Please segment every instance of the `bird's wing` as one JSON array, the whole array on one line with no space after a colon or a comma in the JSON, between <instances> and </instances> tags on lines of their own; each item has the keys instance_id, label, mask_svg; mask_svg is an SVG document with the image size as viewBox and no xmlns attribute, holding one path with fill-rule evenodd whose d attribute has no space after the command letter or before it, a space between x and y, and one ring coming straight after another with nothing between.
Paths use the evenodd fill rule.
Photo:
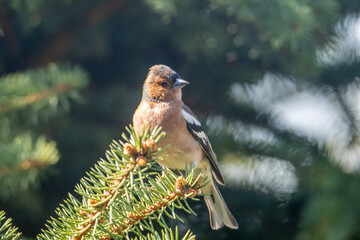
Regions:
<instances>
[{"instance_id":1,"label":"bird's wing","mask_svg":"<svg viewBox=\"0 0 360 240\"><path fill-rule=\"evenodd\" d=\"M186 122L186 125L188 130L194 138L198 141L201 146L207 157L210 161L212 169L213 174L216 180L219 184L224 185L224 179L220 170L220 168L215 154L213 150L209 140L202 127L200 122L193 112L192 112L190 108L185 105L183 105L182 109L182 113Z\"/></svg>"}]
</instances>

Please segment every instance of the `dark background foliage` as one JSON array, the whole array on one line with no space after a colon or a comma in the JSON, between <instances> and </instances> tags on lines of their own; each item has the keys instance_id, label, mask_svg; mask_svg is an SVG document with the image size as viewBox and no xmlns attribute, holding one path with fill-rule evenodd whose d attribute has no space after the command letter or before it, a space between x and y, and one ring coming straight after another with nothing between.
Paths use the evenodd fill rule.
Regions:
<instances>
[{"instance_id":1,"label":"dark background foliage","mask_svg":"<svg viewBox=\"0 0 360 240\"><path fill-rule=\"evenodd\" d=\"M80 65L90 75L90 84L82 93L82 101L72 106L69 115L59 115L37 129L57 142L61 157L54 173L48 176L37 190L25 191L0 201L1 207L26 236L33 237L38 233L54 210L84 174L104 153L112 139L118 139L125 126L132 121L132 116L141 97L141 87L150 66L161 63L169 65L191 84L183 90L184 101L199 117L210 134L210 138L221 161L236 161L235 157L231 160L230 153L243 158L262 156L275 157L288 160L295 168L298 181L297 190L281 198L251 183L246 184L241 181L221 189L230 209L239 222L239 230L222 229L218 231L211 231L208 222L208 214L204 204L193 204L199 218L185 216L184 229L189 228L201 239L359 239L359 176L355 173L347 173L331 162L327 151L310 139L276 127L271 121L271 117L258 109L237 101L229 94L236 84L254 84L268 72L281 74L292 79L300 86L312 86L317 89L331 88L336 90L353 81L359 72L357 63L322 66L317 59L316 51L332 40L335 24L347 15L359 13L360 2L354 1L316 0L275 0L271 1L227 0L194 1L188 0L90 0L86 1L76 0L0 0L0 71L2 75L46 66L53 62L68 62ZM282 144L257 144L250 138L237 139L225 125L235 121L270 130L280 140ZM224 129L217 132L207 123L211 122L211 117L222 116ZM248 166L247 171L252 172L256 167ZM307 158L313 160L310 164L305 164Z\"/></svg>"}]
</instances>

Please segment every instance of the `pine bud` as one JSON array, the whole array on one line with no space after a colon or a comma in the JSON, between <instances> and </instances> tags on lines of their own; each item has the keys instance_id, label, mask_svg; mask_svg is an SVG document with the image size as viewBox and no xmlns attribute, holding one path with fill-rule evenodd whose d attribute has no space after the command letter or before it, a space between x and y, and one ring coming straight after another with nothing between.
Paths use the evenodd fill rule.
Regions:
<instances>
[{"instance_id":1,"label":"pine bud","mask_svg":"<svg viewBox=\"0 0 360 240\"><path fill-rule=\"evenodd\" d=\"M119 230L120 227L123 231L125 228L126 227L119 225L119 228L116 227L117 226L113 226L113 227L112 231L117 234L121 234L120 228Z\"/></svg>"},{"instance_id":2,"label":"pine bud","mask_svg":"<svg viewBox=\"0 0 360 240\"><path fill-rule=\"evenodd\" d=\"M136 221L131 220L127 219L125 219L124 222L126 225L134 225Z\"/></svg>"},{"instance_id":3,"label":"pine bud","mask_svg":"<svg viewBox=\"0 0 360 240\"><path fill-rule=\"evenodd\" d=\"M132 212L131 212L129 213L128 214L128 218L132 219L136 219L136 215Z\"/></svg>"},{"instance_id":4,"label":"pine bud","mask_svg":"<svg viewBox=\"0 0 360 240\"><path fill-rule=\"evenodd\" d=\"M109 236L101 236L100 239L103 240L109 240L112 238Z\"/></svg>"},{"instance_id":5,"label":"pine bud","mask_svg":"<svg viewBox=\"0 0 360 240\"><path fill-rule=\"evenodd\" d=\"M94 199L88 199L88 205L93 205L97 203L98 203L98 201Z\"/></svg>"},{"instance_id":6,"label":"pine bud","mask_svg":"<svg viewBox=\"0 0 360 240\"><path fill-rule=\"evenodd\" d=\"M140 156L136 158L136 163L141 167L145 167L147 163L147 158L143 156Z\"/></svg>"},{"instance_id":7,"label":"pine bud","mask_svg":"<svg viewBox=\"0 0 360 240\"><path fill-rule=\"evenodd\" d=\"M178 191L182 191L184 187L183 184L183 177L181 176L180 175L176 181L176 186Z\"/></svg>"},{"instance_id":8,"label":"pine bud","mask_svg":"<svg viewBox=\"0 0 360 240\"><path fill-rule=\"evenodd\" d=\"M132 156L136 154L137 153L135 149L131 144L127 143L125 143L123 148L123 152L125 155Z\"/></svg>"},{"instance_id":9,"label":"pine bud","mask_svg":"<svg viewBox=\"0 0 360 240\"><path fill-rule=\"evenodd\" d=\"M153 151L157 149L157 147L156 143L154 139L148 139L144 141L143 144L143 148L144 152L148 152L150 148Z\"/></svg>"},{"instance_id":10,"label":"pine bud","mask_svg":"<svg viewBox=\"0 0 360 240\"><path fill-rule=\"evenodd\" d=\"M88 213L86 211L82 210L80 210L80 214L86 217L88 216Z\"/></svg>"},{"instance_id":11,"label":"pine bud","mask_svg":"<svg viewBox=\"0 0 360 240\"><path fill-rule=\"evenodd\" d=\"M187 190L185 194L186 195L190 195L188 197L192 198L196 196L197 194L196 190L195 190L191 188Z\"/></svg>"}]
</instances>

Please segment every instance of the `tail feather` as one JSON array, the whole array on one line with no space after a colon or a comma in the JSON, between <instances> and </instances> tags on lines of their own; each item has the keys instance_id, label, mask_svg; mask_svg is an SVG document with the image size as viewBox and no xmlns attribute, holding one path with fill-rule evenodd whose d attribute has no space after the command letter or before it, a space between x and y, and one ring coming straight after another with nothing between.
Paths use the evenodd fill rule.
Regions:
<instances>
[{"instance_id":1,"label":"tail feather","mask_svg":"<svg viewBox=\"0 0 360 240\"><path fill-rule=\"evenodd\" d=\"M232 229L238 229L238 223L229 210L221 194L216 185L212 182L211 181L212 187L212 194L210 195L206 195L204 198L209 211L211 228L215 230L219 229L225 225L226 226Z\"/></svg>"}]
</instances>

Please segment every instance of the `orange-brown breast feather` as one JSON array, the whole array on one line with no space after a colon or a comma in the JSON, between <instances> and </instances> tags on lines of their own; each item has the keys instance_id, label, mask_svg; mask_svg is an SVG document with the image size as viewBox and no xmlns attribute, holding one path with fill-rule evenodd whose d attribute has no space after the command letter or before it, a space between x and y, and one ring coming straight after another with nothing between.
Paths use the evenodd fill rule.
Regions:
<instances>
[{"instance_id":1,"label":"orange-brown breast feather","mask_svg":"<svg viewBox=\"0 0 360 240\"><path fill-rule=\"evenodd\" d=\"M134 127L136 131L142 131L145 126L155 127L156 126L161 126L165 132L171 132L172 128L176 128L183 125L185 126L185 122L183 118L174 117L181 114L181 106L183 105L182 101L170 102L164 102L142 101L138 107L134 115L133 119Z\"/></svg>"},{"instance_id":2,"label":"orange-brown breast feather","mask_svg":"<svg viewBox=\"0 0 360 240\"><path fill-rule=\"evenodd\" d=\"M201 160L206 158L199 144L187 130L186 123L181 111L182 101L176 101L168 103L159 102L143 101L139 106L134 115L134 127L136 132L141 133L147 125L151 127L160 126L162 127L166 134L166 135L159 145L162 147L169 146L164 153L168 155L164 162L160 163L162 165L174 169L185 169L186 164L190 164L192 162L198 164Z\"/></svg>"},{"instance_id":3,"label":"orange-brown breast feather","mask_svg":"<svg viewBox=\"0 0 360 240\"><path fill-rule=\"evenodd\" d=\"M165 89L161 87L158 83L159 83L164 80L161 78L157 78L155 82L151 82L150 84L146 83L145 84L147 85L143 86L146 88L147 94L150 98L162 100L164 100L166 96L165 91Z\"/></svg>"}]
</instances>

